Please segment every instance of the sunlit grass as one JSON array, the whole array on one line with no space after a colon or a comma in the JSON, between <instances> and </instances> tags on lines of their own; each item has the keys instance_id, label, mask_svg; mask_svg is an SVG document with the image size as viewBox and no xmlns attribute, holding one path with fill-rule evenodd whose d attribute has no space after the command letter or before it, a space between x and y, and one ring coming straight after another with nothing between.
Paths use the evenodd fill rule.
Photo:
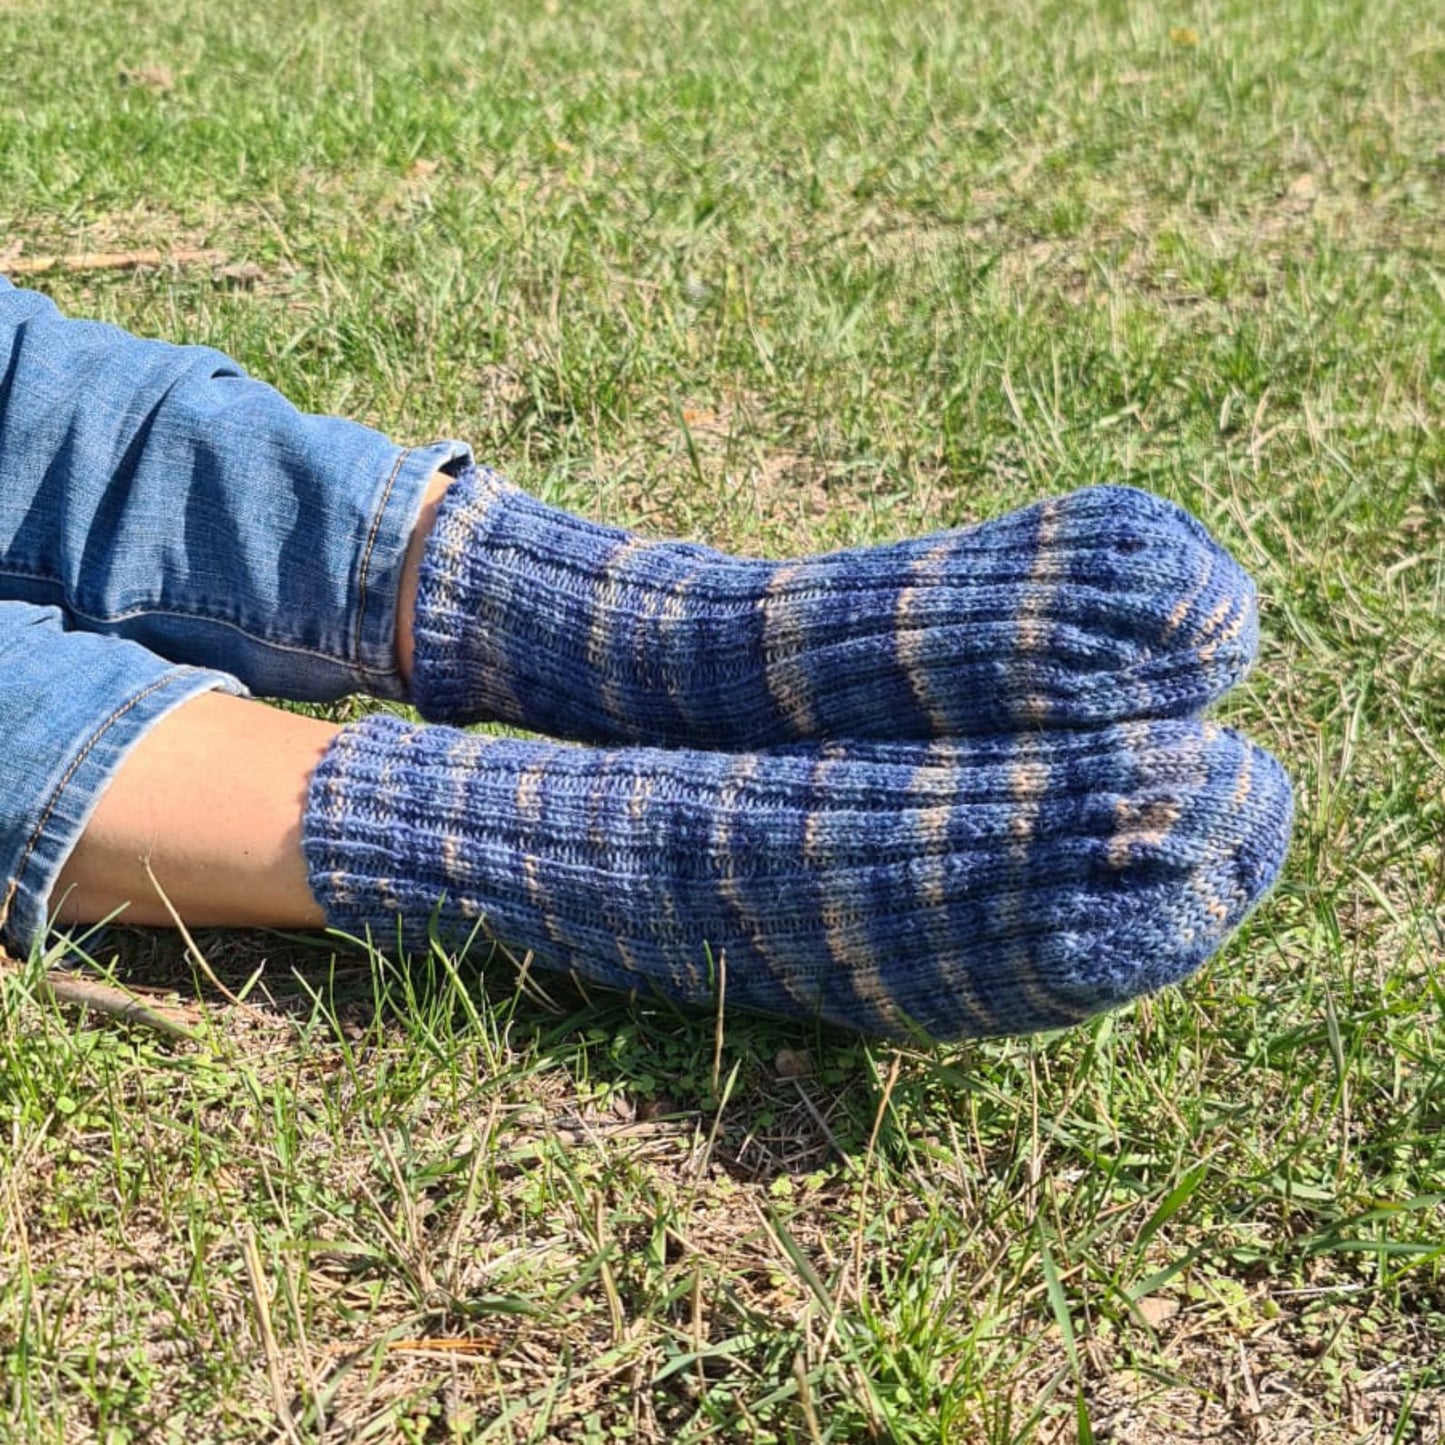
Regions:
<instances>
[{"instance_id":1,"label":"sunlit grass","mask_svg":"<svg viewBox=\"0 0 1445 1445\"><path fill-rule=\"evenodd\" d=\"M218 250L223 261L134 272L53 270L34 279L70 311L228 350L307 408L347 412L409 440L457 434L536 491L595 515L774 555L963 522L1091 481L1133 482L1194 508L1259 580L1266 616L1261 665L1221 712L1279 754L1297 784L1298 831L1284 882L1222 957L1190 985L1079 1032L921 1054L738 1016L715 1051L713 1020L576 990L498 959L387 961L308 940L210 935L208 963L249 1009L221 1001L172 940L116 932L90 945L99 966L200 1003L192 1044L61 1010L43 996L44 958L0 977L0 1433L21 1440L983 1440L1434 1439L1445 1429L1445 851L1445 26L1432 5L1334 0L1263 5L637 4L178 6L165 9L0 3L0 259L157 247Z\"/></svg>"}]
</instances>

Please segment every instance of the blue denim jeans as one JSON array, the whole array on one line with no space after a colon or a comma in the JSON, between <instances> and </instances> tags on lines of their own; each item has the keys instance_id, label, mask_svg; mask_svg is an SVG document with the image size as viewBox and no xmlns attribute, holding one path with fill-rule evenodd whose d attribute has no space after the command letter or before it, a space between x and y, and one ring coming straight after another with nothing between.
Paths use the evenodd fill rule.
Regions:
<instances>
[{"instance_id":1,"label":"blue denim jeans","mask_svg":"<svg viewBox=\"0 0 1445 1445\"><path fill-rule=\"evenodd\" d=\"M65 319L47 299L0 280L0 936L22 950L44 936L55 881L116 768L151 726L186 699L213 688L315 702L361 691L389 699L403 696L394 647L400 570L428 479L471 458L464 444L448 440L409 450L352 421L305 415L217 351L138 339L112 326Z\"/></svg>"}]
</instances>

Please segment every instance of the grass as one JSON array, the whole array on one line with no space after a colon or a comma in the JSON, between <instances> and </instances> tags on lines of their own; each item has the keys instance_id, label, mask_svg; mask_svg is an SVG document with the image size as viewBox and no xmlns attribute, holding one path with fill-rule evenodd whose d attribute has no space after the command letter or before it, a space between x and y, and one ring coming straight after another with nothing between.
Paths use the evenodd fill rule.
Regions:
<instances>
[{"instance_id":1,"label":"grass","mask_svg":"<svg viewBox=\"0 0 1445 1445\"><path fill-rule=\"evenodd\" d=\"M1258 577L1266 608L1260 667L1220 712L1281 755L1297 784L1298 826L1285 882L1192 985L1064 1035L917 1053L741 1016L715 1022L518 975L506 961L366 957L317 939L211 934L199 942L228 1002L173 939L116 931L91 944L96 964L134 985L178 989L194 1025L189 1041L124 1028L47 1000L42 956L0 975L0 1437L22 1441L675 1441L1442 1440L1445 1430L1445 296L1445 20L1423 0L948 5L881 0L465 4L458 1L141 6L0 0L0 255L10 260L162 245L217 249L227 264L37 277L68 310L230 350L309 409L345 411L409 439L460 434L536 491L596 515L778 555L963 522L1091 481L1142 484L1194 508Z\"/></svg>"}]
</instances>

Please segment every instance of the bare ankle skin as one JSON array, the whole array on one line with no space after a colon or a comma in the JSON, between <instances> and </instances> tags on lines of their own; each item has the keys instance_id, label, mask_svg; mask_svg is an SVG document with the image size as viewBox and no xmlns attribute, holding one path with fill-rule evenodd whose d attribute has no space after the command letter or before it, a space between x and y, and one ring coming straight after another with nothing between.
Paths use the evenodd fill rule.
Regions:
<instances>
[{"instance_id":1,"label":"bare ankle skin","mask_svg":"<svg viewBox=\"0 0 1445 1445\"><path fill-rule=\"evenodd\" d=\"M413 628L420 567L426 542L434 527L441 501L453 479L446 474L438 473L432 477L425 491L417 522L412 534L402 569L397 612L396 652L398 669L404 682L410 686L414 656Z\"/></svg>"},{"instance_id":2,"label":"bare ankle skin","mask_svg":"<svg viewBox=\"0 0 1445 1445\"><path fill-rule=\"evenodd\" d=\"M188 924L200 926L323 927L324 918L309 889L301 842L301 823L309 777L337 727L219 692L191 699L161 721L127 757L104 795L61 875L49 904L62 925L95 923L118 912L126 924L168 926L174 921L171 910Z\"/></svg>"}]
</instances>

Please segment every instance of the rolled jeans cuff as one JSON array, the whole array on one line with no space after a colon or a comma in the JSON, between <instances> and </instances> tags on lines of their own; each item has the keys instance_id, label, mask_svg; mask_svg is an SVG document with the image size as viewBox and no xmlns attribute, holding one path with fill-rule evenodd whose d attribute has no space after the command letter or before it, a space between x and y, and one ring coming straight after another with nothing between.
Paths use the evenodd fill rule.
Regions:
<instances>
[{"instance_id":1,"label":"rolled jeans cuff","mask_svg":"<svg viewBox=\"0 0 1445 1445\"><path fill-rule=\"evenodd\" d=\"M244 685L224 672L169 664L137 644L115 637L68 631L59 608L0 601L0 730L6 753L0 811L0 937L24 955L47 936L58 878L106 789L130 752L158 721L191 698L214 689L244 696Z\"/></svg>"},{"instance_id":2,"label":"rolled jeans cuff","mask_svg":"<svg viewBox=\"0 0 1445 1445\"><path fill-rule=\"evenodd\" d=\"M382 474L372 508L372 523L360 556L351 604L353 632L350 646L341 655L349 658L355 675L338 681L334 694L360 690L381 699L406 700L407 688L397 666L397 630L401 572L429 480L439 472L451 471L471 461L471 451L459 442L447 441L410 449L398 449L391 467ZM280 696L304 695L305 679Z\"/></svg>"}]
</instances>

